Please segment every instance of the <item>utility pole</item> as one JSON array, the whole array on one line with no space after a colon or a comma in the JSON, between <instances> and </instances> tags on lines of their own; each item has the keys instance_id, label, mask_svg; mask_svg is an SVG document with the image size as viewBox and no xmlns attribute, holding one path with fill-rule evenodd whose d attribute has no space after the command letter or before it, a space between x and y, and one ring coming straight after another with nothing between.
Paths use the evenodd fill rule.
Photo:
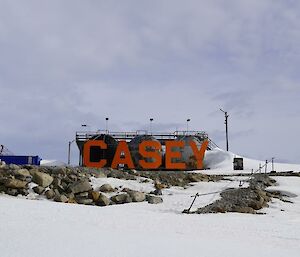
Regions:
<instances>
[{"instance_id":1,"label":"utility pole","mask_svg":"<svg viewBox=\"0 0 300 257\"><path fill-rule=\"evenodd\" d=\"M187 134L189 130L189 123L191 120L192 119L188 119L186 120L187 124L186 122L187 128Z\"/></svg>"},{"instance_id":2,"label":"utility pole","mask_svg":"<svg viewBox=\"0 0 300 257\"><path fill-rule=\"evenodd\" d=\"M75 140L76 139L73 140L68 142L68 165L70 165L71 150L71 145Z\"/></svg>"},{"instance_id":3,"label":"utility pole","mask_svg":"<svg viewBox=\"0 0 300 257\"><path fill-rule=\"evenodd\" d=\"M152 123L154 119L152 118L150 118L150 133L152 136Z\"/></svg>"},{"instance_id":4,"label":"utility pole","mask_svg":"<svg viewBox=\"0 0 300 257\"><path fill-rule=\"evenodd\" d=\"M108 133L108 122L109 118L107 117L105 118L106 122L106 133Z\"/></svg>"},{"instance_id":5,"label":"utility pole","mask_svg":"<svg viewBox=\"0 0 300 257\"><path fill-rule=\"evenodd\" d=\"M225 121L226 133L226 150L229 151L228 136L228 119L229 115L228 115L227 111L225 111L220 108L220 110L224 113L225 117Z\"/></svg>"}]
</instances>

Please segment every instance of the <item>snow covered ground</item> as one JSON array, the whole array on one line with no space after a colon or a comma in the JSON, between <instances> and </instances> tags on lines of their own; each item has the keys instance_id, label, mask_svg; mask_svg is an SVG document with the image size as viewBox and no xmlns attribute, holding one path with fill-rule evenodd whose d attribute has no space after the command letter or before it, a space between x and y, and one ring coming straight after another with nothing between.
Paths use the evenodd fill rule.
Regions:
<instances>
[{"instance_id":1,"label":"snow covered ground","mask_svg":"<svg viewBox=\"0 0 300 257\"><path fill-rule=\"evenodd\" d=\"M124 257L177 256L259 256L266 257L299 256L300 250L300 177L274 177L280 185L268 189L285 190L298 196L289 199L294 203L285 203L276 199L271 202L269 208L262 209L267 215L238 214L238 213L190 215L180 213L183 209L187 209L193 200L191 196L197 193L208 193L222 190L228 187L237 187L241 178L232 176L236 181L203 182L195 183L187 189L172 187L163 191L163 204L152 205L145 202L101 207L56 203L42 199L38 200L27 200L20 197L11 197L4 194L0 195L0 257L11 257L90 256ZM91 181L95 189L107 182L116 187L128 187L132 189L148 192L154 189L152 183L141 183L137 181L125 181L113 178L96 178ZM232 159L221 154L219 150L216 149L214 158L208 154L207 159L214 159L215 169L205 171L211 174L219 173L236 174L232 169ZM220 195L214 194L197 198L193 208L199 208L217 199ZM276 166L289 171L295 167L299 170L299 166ZM246 160L245 166L250 168L257 161Z\"/></svg>"},{"instance_id":2,"label":"snow covered ground","mask_svg":"<svg viewBox=\"0 0 300 257\"><path fill-rule=\"evenodd\" d=\"M219 148L216 148L210 151L206 151L205 155L204 160L205 165L209 168L209 170L201 171L199 172L204 172L208 174L228 174L247 173L251 173L252 169L254 172L259 169L259 165L263 166L265 164L265 160L263 161L259 160L255 160L243 157L230 152L227 152ZM292 171L300 171L300 164L277 163L275 158L274 168L277 172ZM233 157L242 157L244 164L244 171L233 171ZM268 172L272 171L272 167L270 161L272 160L268 160L267 171ZM265 170L263 167L262 171L264 172Z\"/></svg>"}]
</instances>

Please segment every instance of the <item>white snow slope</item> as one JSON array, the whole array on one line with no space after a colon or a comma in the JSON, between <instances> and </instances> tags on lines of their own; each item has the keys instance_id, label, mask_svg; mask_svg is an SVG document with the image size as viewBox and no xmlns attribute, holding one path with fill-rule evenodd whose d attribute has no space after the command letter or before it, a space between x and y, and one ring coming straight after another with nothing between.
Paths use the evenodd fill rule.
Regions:
<instances>
[{"instance_id":1,"label":"white snow slope","mask_svg":"<svg viewBox=\"0 0 300 257\"><path fill-rule=\"evenodd\" d=\"M266 257L299 256L300 250L300 177L275 177L279 184L275 189L282 189L298 196L290 199L295 203L286 203L276 200L270 203L270 207L263 210L267 215L236 214L238 213L190 215L182 214L182 210L188 208L192 200L191 196L197 192L204 193L217 191L225 188L238 186L239 180L232 182L225 181L196 183L187 189L173 187L164 191L162 204L151 205L146 202L100 207L66 204L51 202L31 193L30 197L41 200L29 200L0 194L0 257L40 257L61 256L65 257L88 256L105 256L109 257L118 256L147 257L188 256L255 256ZM153 190L153 185L149 183L139 183L139 181L126 181L110 178L98 178L91 181L95 189L105 183L126 187L147 192ZM196 199L194 209L203 206L217 199L219 195L207 195ZM220 173L223 165L219 165L216 170L210 170L206 172ZM229 167L225 167L224 171L234 173Z\"/></svg>"}]
</instances>

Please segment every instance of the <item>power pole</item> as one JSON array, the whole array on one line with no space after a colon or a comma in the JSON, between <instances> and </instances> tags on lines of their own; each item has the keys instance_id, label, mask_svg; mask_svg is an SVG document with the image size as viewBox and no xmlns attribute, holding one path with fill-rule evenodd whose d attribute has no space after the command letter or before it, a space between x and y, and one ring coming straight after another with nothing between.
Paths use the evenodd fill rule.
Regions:
<instances>
[{"instance_id":1,"label":"power pole","mask_svg":"<svg viewBox=\"0 0 300 257\"><path fill-rule=\"evenodd\" d=\"M106 124L106 132L108 135L108 124L109 118L107 117L105 118Z\"/></svg>"},{"instance_id":2,"label":"power pole","mask_svg":"<svg viewBox=\"0 0 300 257\"><path fill-rule=\"evenodd\" d=\"M152 136L152 123L154 119L152 118L150 118L150 133Z\"/></svg>"},{"instance_id":3,"label":"power pole","mask_svg":"<svg viewBox=\"0 0 300 257\"><path fill-rule=\"evenodd\" d=\"M187 132L188 134L189 128L189 122L192 120L188 118L186 121Z\"/></svg>"},{"instance_id":4,"label":"power pole","mask_svg":"<svg viewBox=\"0 0 300 257\"><path fill-rule=\"evenodd\" d=\"M71 145L75 140L76 139L73 140L68 142L68 165L70 165L71 151Z\"/></svg>"},{"instance_id":5,"label":"power pole","mask_svg":"<svg viewBox=\"0 0 300 257\"><path fill-rule=\"evenodd\" d=\"M225 111L221 109L220 110L224 113L225 117L225 121L226 133L226 150L229 151L228 136L228 119L229 115L228 115L227 111Z\"/></svg>"}]
</instances>

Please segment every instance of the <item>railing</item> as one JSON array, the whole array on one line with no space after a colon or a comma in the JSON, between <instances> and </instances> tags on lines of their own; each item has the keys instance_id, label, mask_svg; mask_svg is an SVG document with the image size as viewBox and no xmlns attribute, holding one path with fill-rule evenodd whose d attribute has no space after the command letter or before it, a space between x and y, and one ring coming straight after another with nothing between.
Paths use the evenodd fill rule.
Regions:
<instances>
[{"instance_id":1,"label":"railing","mask_svg":"<svg viewBox=\"0 0 300 257\"><path fill-rule=\"evenodd\" d=\"M179 136L193 136L197 137L201 140L209 139L208 138L208 136L206 132L202 131L176 131L172 133L164 132L157 132L149 133L148 131L144 130L140 130L133 132L112 132L104 130L99 130L95 132L86 131L82 132L76 132L76 141L80 141L78 142L89 140L87 139L95 138L95 136L104 134L109 135L116 139L117 140L130 140L139 135L149 135L154 137L158 140L171 140L175 139Z\"/></svg>"}]
</instances>

